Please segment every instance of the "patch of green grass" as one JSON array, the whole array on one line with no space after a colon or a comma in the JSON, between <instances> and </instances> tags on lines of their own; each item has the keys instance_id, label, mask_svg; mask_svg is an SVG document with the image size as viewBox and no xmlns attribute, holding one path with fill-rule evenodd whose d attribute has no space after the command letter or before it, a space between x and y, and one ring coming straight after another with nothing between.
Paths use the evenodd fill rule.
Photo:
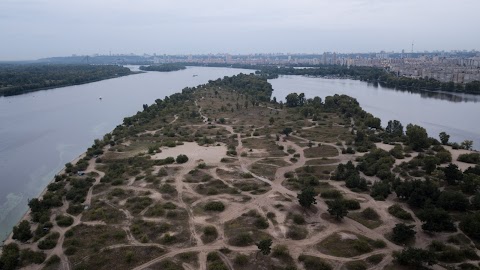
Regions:
<instances>
[{"instance_id":1,"label":"patch of green grass","mask_svg":"<svg viewBox=\"0 0 480 270\"><path fill-rule=\"evenodd\" d=\"M317 249L321 252L326 254L335 256L340 257L353 257L364 254L370 252L377 247L385 245L386 244L380 245L380 241L378 241L350 232L342 232L334 233L329 236L316 245Z\"/></svg>"},{"instance_id":2,"label":"patch of green grass","mask_svg":"<svg viewBox=\"0 0 480 270\"><path fill-rule=\"evenodd\" d=\"M357 212L349 213L348 216L349 217L354 220L360 223L366 227L370 229L373 229L378 227L383 224L382 219L381 221L380 217L376 211L371 208L367 208L361 212Z\"/></svg>"}]
</instances>

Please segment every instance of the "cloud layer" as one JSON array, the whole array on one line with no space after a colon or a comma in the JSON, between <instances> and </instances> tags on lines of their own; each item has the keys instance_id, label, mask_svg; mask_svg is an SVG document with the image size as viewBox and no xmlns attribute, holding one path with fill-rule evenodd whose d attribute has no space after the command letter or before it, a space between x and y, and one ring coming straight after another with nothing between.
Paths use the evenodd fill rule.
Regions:
<instances>
[{"instance_id":1,"label":"cloud layer","mask_svg":"<svg viewBox=\"0 0 480 270\"><path fill-rule=\"evenodd\" d=\"M74 54L113 53L215 53L219 52L240 53L265 52L321 52L325 51L356 52L410 49L411 43L415 39L415 50L480 49L480 37L478 33L480 1L474 0L300 0L293 1L249 0L236 1L204 0L200 1L186 0L84 0L80 1L64 0L1 0L0 5L0 60L31 59L42 57Z\"/></svg>"}]
</instances>

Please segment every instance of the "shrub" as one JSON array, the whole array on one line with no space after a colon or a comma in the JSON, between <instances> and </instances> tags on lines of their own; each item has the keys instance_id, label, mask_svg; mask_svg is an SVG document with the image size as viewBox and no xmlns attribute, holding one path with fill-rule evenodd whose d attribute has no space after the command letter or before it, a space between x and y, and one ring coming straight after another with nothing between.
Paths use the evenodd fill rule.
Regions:
<instances>
[{"instance_id":1,"label":"shrub","mask_svg":"<svg viewBox=\"0 0 480 270\"><path fill-rule=\"evenodd\" d=\"M229 241L232 246L248 246L252 244L254 242L250 234L245 232L243 233L241 233L237 234L233 237Z\"/></svg>"},{"instance_id":2,"label":"shrub","mask_svg":"<svg viewBox=\"0 0 480 270\"><path fill-rule=\"evenodd\" d=\"M42 250L47 250L52 249L57 245L57 241L59 237L60 236L58 232L53 232L46 236L46 238L38 243L38 248Z\"/></svg>"},{"instance_id":3,"label":"shrub","mask_svg":"<svg viewBox=\"0 0 480 270\"><path fill-rule=\"evenodd\" d=\"M411 214L403 209L400 205L396 204L394 204L388 208L388 212L393 216L403 220L413 220L413 218Z\"/></svg>"},{"instance_id":4,"label":"shrub","mask_svg":"<svg viewBox=\"0 0 480 270\"><path fill-rule=\"evenodd\" d=\"M188 157L186 155L182 154L181 154L177 156L176 161L178 164L182 164L187 162L188 161Z\"/></svg>"},{"instance_id":5,"label":"shrub","mask_svg":"<svg viewBox=\"0 0 480 270\"><path fill-rule=\"evenodd\" d=\"M255 221L254 223L255 227L257 227L259 229L267 229L269 226L269 224L266 218L262 217L258 217Z\"/></svg>"},{"instance_id":6,"label":"shrub","mask_svg":"<svg viewBox=\"0 0 480 270\"><path fill-rule=\"evenodd\" d=\"M204 209L206 211L212 211L221 212L225 210L225 205L220 201L212 201L205 204Z\"/></svg>"},{"instance_id":7,"label":"shrub","mask_svg":"<svg viewBox=\"0 0 480 270\"><path fill-rule=\"evenodd\" d=\"M341 198L343 196L340 191L336 190L327 190L323 192L322 192L320 196L323 198L330 199L334 199Z\"/></svg>"},{"instance_id":8,"label":"shrub","mask_svg":"<svg viewBox=\"0 0 480 270\"><path fill-rule=\"evenodd\" d=\"M345 263L345 266L347 270L366 270L368 268L366 263L363 261L352 261Z\"/></svg>"},{"instance_id":9,"label":"shrub","mask_svg":"<svg viewBox=\"0 0 480 270\"><path fill-rule=\"evenodd\" d=\"M245 266L247 265L249 260L247 255L242 254L238 254L235 258L234 260L234 264L240 266Z\"/></svg>"},{"instance_id":10,"label":"shrub","mask_svg":"<svg viewBox=\"0 0 480 270\"><path fill-rule=\"evenodd\" d=\"M293 217L293 221L295 224L302 225L306 223L304 217L302 215L298 214L294 214Z\"/></svg>"},{"instance_id":11,"label":"shrub","mask_svg":"<svg viewBox=\"0 0 480 270\"><path fill-rule=\"evenodd\" d=\"M286 234L287 238L290 238L294 240L300 240L305 239L308 234L308 231L304 228L300 226L292 225L288 230Z\"/></svg>"},{"instance_id":12,"label":"shrub","mask_svg":"<svg viewBox=\"0 0 480 270\"><path fill-rule=\"evenodd\" d=\"M363 218L370 220L378 220L380 217L377 212L373 209L369 207L367 208L361 212Z\"/></svg>"},{"instance_id":13,"label":"shrub","mask_svg":"<svg viewBox=\"0 0 480 270\"><path fill-rule=\"evenodd\" d=\"M64 215L58 215L55 220L56 220L57 225L61 227L67 227L72 225L74 221L74 219L72 217Z\"/></svg>"},{"instance_id":14,"label":"shrub","mask_svg":"<svg viewBox=\"0 0 480 270\"><path fill-rule=\"evenodd\" d=\"M299 261L303 263L306 270L329 270L333 269L331 265L326 262L322 259L318 257L311 256L305 255L300 255L298 259Z\"/></svg>"},{"instance_id":15,"label":"shrub","mask_svg":"<svg viewBox=\"0 0 480 270\"><path fill-rule=\"evenodd\" d=\"M26 220L21 221L18 226L14 226L13 229L13 234L12 238L15 239L16 239L22 242L25 242L32 238L32 233L30 229L30 225L28 221Z\"/></svg>"}]
</instances>

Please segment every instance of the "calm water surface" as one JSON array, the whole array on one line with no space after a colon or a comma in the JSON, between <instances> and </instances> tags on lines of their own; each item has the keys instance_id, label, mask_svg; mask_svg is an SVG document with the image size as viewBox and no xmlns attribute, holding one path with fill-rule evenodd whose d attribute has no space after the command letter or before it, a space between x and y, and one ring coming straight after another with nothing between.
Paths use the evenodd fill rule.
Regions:
<instances>
[{"instance_id":1,"label":"calm water surface","mask_svg":"<svg viewBox=\"0 0 480 270\"><path fill-rule=\"evenodd\" d=\"M209 80L251 71L237 69L190 67L182 71L168 73L152 72L124 77L83 85L60 88L12 97L0 98L0 239L6 235L26 211L28 198L37 197L54 175L67 163L82 153L92 144L94 139L102 137L120 123L124 117L132 115L142 109L142 104L151 104L156 99L178 92L184 87L202 84ZM282 101L289 92L304 92L307 97L332 95L336 93L349 95L356 98L365 110L381 118L383 126L391 119L400 120L403 124L414 123L424 126L432 137L443 131L449 133L454 141L474 140L474 146L480 147L480 129L478 117L480 116L480 97L468 95L457 95L426 93L421 94L396 91L373 86L364 82L349 80L313 78L297 76L285 76L270 81L274 88L274 97Z\"/></svg>"},{"instance_id":2,"label":"calm water surface","mask_svg":"<svg viewBox=\"0 0 480 270\"><path fill-rule=\"evenodd\" d=\"M38 196L55 174L68 162L74 159L92 145L94 139L102 138L104 134L110 132L116 125L121 124L124 117L130 116L142 109L142 104L151 104L156 99L178 92L185 87L207 83L209 80L249 71L238 69L190 67L182 71L165 73L151 72L107 80L83 85L60 88L17 96L0 98L0 240L4 239L27 209L27 199Z\"/></svg>"}]
</instances>

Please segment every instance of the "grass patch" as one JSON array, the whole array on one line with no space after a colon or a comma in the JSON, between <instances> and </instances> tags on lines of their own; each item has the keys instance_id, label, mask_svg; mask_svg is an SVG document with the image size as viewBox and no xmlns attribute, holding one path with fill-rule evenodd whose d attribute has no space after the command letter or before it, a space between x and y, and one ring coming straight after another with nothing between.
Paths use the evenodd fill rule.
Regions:
<instances>
[{"instance_id":1,"label":"grass patch","mask_svg":"<svg viewBox=\"0 0 480 270\"><path fill-rule=\"evenodd\" d=\"M320 146L308 148L304 150L304 154L306 158L316 158L331 157L335 157L339 155L339 154L338 150L334 147L329 145L320 145Z\"/></svg>"},{"instance_id":2,"label":"grass patch","mask_svg":"<svg viewBox=\"0 0 480 270\"><path fill-rule=\"evenodd\" d=\"M349 217L354 220L360 223L366 227L370 229L373 229L378 227L383 224L383 223L378 214L374 209L370 208L366 208L366 209L360 212L349 213L348 216Z\"/></svg>"},{"instance_id":3,"label":"grass patch","mask_svg":"<svg viewBox=\"0 0 480 270\"><path fill-rule=\"evenodd\" d=\"M326 254L335 256L340 257L353 257L368 253L372 251L376 248L386 244L380 245L380 241L373 240L364 236L349 232L344 231L332 234L326 238L316 245L317 249L321 252Z\"/></svg>"}]
</instances>

